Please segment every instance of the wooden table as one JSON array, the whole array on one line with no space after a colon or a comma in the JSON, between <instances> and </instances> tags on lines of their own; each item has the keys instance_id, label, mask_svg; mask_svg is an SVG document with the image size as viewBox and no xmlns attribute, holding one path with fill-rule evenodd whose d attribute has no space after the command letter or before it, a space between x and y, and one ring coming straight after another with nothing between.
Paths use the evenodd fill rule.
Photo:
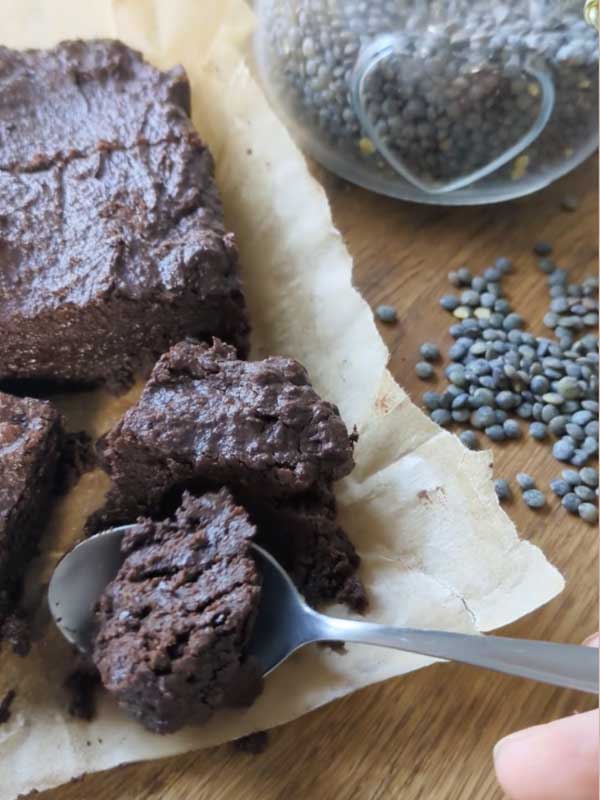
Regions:
<instances>
[{"instance_id":1,"label":"wooden table","mask_svg":"<svg viewBox=\"0 0 600 800\"><path fill-rule=\"evenodd\" d=\"M456 665L438 665L367 689L317 711L273 733L268 751L259 756L244 755L228 747L100 774L44 795L44 800L282 800L385 800L497 800L503 796L495 782L491 754L495 741L516 729L593 707L585 696ZM318 171L332 202L334 217L356 261L355 280L370 304L391 303L399 309L400 324L380 329L392 353L391 370L418 403L426 386L413 375L419 343L432 340L447 347L449 318L439 307L438 298L448 290L446 272L464 263L480 270L501 254L513 258L517 269L506 282L508 296L538 332L548 303L544 277L537 271L530 245L541 238L554 243L556 259L578 279L596 272L598 231L597 164L594 159L546 191L531 198L493 207L442 210L396 202L372 195ZM579 642L597 629L596 530L566 513L554 497L545 512L532 512L517 498L507 507L523 536L539 545L568 579L565 592L544 608L502 631L511 635ZM543 487L561 470L545 445L528 440L494 448L498 475L512 480L518 470L532 473ZM581 200L577 214L561 211L560 200L567 192L576 194Z\"/></svg>"}]
</instances>

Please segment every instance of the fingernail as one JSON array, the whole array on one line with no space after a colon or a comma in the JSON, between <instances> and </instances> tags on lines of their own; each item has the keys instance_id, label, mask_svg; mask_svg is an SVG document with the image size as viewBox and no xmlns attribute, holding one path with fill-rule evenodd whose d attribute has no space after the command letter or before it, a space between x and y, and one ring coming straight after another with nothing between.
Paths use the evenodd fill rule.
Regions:
<instances>
[{"instance_id":1,"label":"fingernail","mask_svg":"<svg viewBox=\"0 0 600 800\"><path fill-rule=\"evenodd\" d=\"M599 647L600 643L600 636L597 632L584 640L583 645L591 647Z\"/></svg>"}]
</instances>

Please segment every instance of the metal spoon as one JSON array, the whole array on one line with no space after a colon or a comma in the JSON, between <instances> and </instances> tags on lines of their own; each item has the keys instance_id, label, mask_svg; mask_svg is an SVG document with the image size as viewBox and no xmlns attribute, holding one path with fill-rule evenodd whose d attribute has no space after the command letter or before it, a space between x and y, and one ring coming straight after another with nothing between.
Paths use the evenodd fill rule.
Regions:
<instances>
[{"instance_id":1,"label":"metal spoon","mask_svg":"<svg viewBox=\"0 0 600 800\"><path fill-rule=\"evenodd\" d=\"M316 612L305 603L287 574L273 557L255 544L254 549L263 574L263 586L259 609L249 650L262 666L265 675L272 671L295 651L307 644L326 641L352 642L386 647L469 664L594 694L598 694L598 649L589 647L500 637L472 635L429 630L407 629L327 616ZM49 606L56 623L66 638L84 652L91 650L93 609L103 590L116 574L123 560L120 549L123 534L131 526L122 526L99 534L80 543L61 560L49 584Z\"/></svg>"}]
</instances>

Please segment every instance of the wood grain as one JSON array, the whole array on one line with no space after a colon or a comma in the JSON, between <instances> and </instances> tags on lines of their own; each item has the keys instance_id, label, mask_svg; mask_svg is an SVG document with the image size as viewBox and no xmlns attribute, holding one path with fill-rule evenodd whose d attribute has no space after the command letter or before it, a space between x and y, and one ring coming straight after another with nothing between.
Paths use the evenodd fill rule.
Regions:
<instances>
[{"instance_id":1,"label":"wood grain","mask_svg":"<svg viewBox=\"0 0 600 800\"><path fill-rule=\"evenodd\" d=\"M273 732L268 750L260 756L245 755L226 747L96 775L43 795L44 800L226 800L296 800L310 797L322 800L432 800L499 800L503 796L495 781L491 755L494 742L513 730L593 707L592 700L578 694L455 665L437 666L363 690ZM530 247L539 238L554 243L556 259L577 279L597 272L598 234L597 162L590 160L579 170L538 195L499 206L459 209L444 209L406 204L369 194L318 170L332 203L334 218L356 260L355 281L371 304L391 303L399 309L400 323L380 329L392 353L391 370L418 403L426 386L414 376L418 345L427 339L447 347L449 318L438 306L438 298L448 290L447 272L463 263L480 270L501 254L513 258L517 270L506 282L508 296L538 333L548 301L544 277L536 268ZM540 545L568 580L565 592L544 608L502 631L517 636L578 642L597 629L597 531L565 513L554 498L545 512L531 512L518 497L507 508L523 536ZM497 475L511 479L519 471L530 471L544 488L560 469L546 445L527 440L494 448ZM561 211L560 198L568 191L582 200L577 214Z\"/></svg>"}]
</instances>

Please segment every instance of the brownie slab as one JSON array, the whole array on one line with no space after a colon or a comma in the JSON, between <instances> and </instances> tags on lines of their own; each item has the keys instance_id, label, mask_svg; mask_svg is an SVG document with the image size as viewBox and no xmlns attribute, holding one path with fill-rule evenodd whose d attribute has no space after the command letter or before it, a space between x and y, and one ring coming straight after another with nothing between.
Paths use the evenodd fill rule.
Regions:
<instances>
[{"instance_id":1,"label":"brownie slab","mask_svg":"<svg viewBox=\"0 0 600 800\"><path fill-rule=\"evenodd\" d=\"M156 733L172 732L189 723L204 723L214 711L226 705L252 702L262 685L255 667L244 659L244 649L250 638L260 595L261 580L250 549L255 530L243 508L235 504L227 489L197 497L186 493L174 518L160 523L142 519L125 536L122 547L126 560L101 598L96 614L98 629L92 655L105 687L116 696L122 709Z\"/></svg>"},{"instance_id":2,"label":"brownie slab","mask_svg":"<svg viewBox=\"0 0 600 800\"><path fill-rule=\"evenodd\" d=\"M26 565L36 552L39 539L44 527L48 507L59 471L63 433L60 415L48 402L26 398L19 398L0 392L0 640L4 629L5 638L13 638L9 632L16 626L8 623L18 601L21 582Z\"/></svg>"},{"instance_id":3,"label":"brownie slab","mask_svg":"<svg viewBox=\"0 0 600 800\"><path fill-rule=\"evenodd\" d=\"M120 494L146 508L153 508L170 488L190 481L219 483L253 492L263 497L295 496L347 475L353 468L353 444L336 407L320 398L311 386L305 369L295 360L277 357L251 362L239 361L232 347L216 340L211 347L186 340L174 346L156 365L139 401L103 439L99 447L100 460Z\"/></svg>"},{"instance_id":4,"label":"brownie slab","mask_svg":"<svg viewBox=\"0 0 600 800\"><path fill-rule=\"evenodd\" d=\"M0 381L43 381L53 384L128 386L135 371L147 371L168 347L187 335L203 339L216 335L234 344L242 356L247 352L249 328L238 271L238 258L233 236L225 230L212 157L192 127L189 117L189 86L182 68L163 73L145 63L139 54L116 41L66 42L49 51L16 52L0 47L0 113L6 133L0 132Z\"/></svg>"}]
</instances>

